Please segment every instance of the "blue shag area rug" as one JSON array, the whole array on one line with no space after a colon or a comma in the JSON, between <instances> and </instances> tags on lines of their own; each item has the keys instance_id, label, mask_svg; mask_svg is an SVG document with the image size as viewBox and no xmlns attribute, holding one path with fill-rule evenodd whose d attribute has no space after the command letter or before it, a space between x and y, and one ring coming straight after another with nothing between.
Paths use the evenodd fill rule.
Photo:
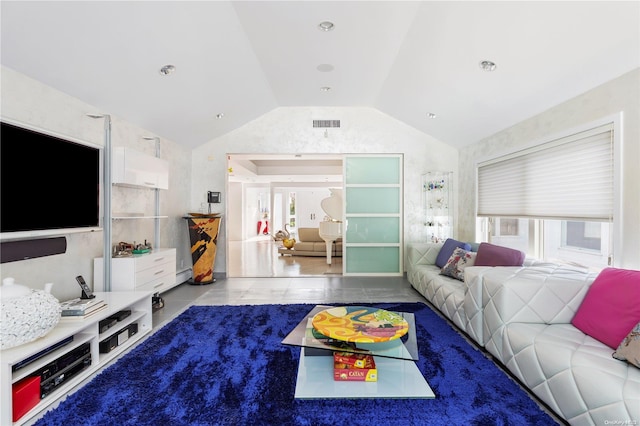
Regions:
<instances>
[{"instance_id":1,"label":"blue shag area rug","mask_svg":"<svg viewBox=\"0 0 640 426\"><path fill-rule=\"evenodd\" d=\"M436 395L436 399L359 399L295 400L294 396L300 348L280 344L282 340L315 305L193 306L145 340L36 422L36 426L55 425L169 426L226 425L431 425L550 425L556 423L511 379L426 305L421 303L373 304L389 311L414 312L420 359L417 365Z\"/></svg>"}]
</instances>

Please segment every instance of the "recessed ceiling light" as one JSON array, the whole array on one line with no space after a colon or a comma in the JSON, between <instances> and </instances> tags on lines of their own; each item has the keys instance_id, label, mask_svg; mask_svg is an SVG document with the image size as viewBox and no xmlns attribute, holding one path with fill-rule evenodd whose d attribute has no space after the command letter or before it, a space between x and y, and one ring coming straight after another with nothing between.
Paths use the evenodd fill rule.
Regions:
<instances>
[{"instance_id":1,"label":"recessed ceiling light","mask_svg":"<svg viewBox=\"0 0 640 426\"><path fill-rule=\"evenodd\" d=\"M321 64L317 66L317 70L323 72L330 72L334 70L334 66L330 64Z\"/></svg>"},{"instance_id":2,"label":"recessed ceiling light","mask_svg":"<svg viewBox=\"0 0 640 426\"><path fill-rule=\"evenodd\" d=\"M324 86L320 88L321 91L326 92L327 92L331 90L331 87L325 86Z\"/></svg>"},{"instance_id":3,"label":"recessed ceiling light","mask_svg":"<svg viewBox=\"0 0 640 426\"><path fill-rule=\"evenodd\" d=\"M164 65L159 71L161 75L169 75L175 71L176 67L173 65Z\"/></svg>"},{"instance_id":4,"label":"recessed ceiling light","mask_svg":"<svg viewBox=\"0 0 640 426\"><path fill-rule=\"evenodd\" d=\"M488 60L484 60L480 62L479 65L482 70L490 72L495 70L497 66L496 65L494 62Z\"/></svg>"},{"instance_id":5,"label":"recessed ceiling light","mask_svg":"<svg viewBox=\"0 0 640 426\"><path fill-rule=\"evenodd\" d=\"M429 112L428 114L427 112L427 117L430 119L434 119L436 118L436 114L431 112Z\"/></svg>"},{"instance_id":6,"label":"recessed ceiling light","mask_svg":"<svg viewBox=\"0 0 640 426\"><path fill-rule=\"evenodd\" d=\"M224 117L224 113L218 113L216 116L216 118L220 119Z\"/></svg>"},{"instance_id":7,"label":"recessed ceiling light","mask_svg":"<svg viewBox=\"0 0 640 426\"><path fill-rule=\"evenodd\" d=\"M335 26L334 25L332 22L328 21L322 21L318 26L318 28L319 30L327 32L333 30Z\"/></svg>"}]
</instances>

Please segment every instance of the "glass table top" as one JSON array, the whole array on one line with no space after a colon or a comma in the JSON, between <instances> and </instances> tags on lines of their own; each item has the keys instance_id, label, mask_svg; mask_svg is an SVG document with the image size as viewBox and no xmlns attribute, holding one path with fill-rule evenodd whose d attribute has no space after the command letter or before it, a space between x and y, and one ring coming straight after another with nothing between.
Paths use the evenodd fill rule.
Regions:
<instances>
[{"instance_id":1,"label":"glass table top","mask_svg":"<svg viewBox=\"0 0 640 426\"><path fill-rule=\"evenodd\" d=\"M339 340L325 336L315 330L312 324L312 320L316 314L336 306L316 305L282 341L282 344L303 347L307 355L312 354L316 351L337 351L368 354L376 356L399 359L411 360L415 361L419 359L415 329L415 320L413 313L397 312L392 312L401 316L409 324L409 331L399 339L373 343L349 342Z\"/></svg>"}]
</instances>

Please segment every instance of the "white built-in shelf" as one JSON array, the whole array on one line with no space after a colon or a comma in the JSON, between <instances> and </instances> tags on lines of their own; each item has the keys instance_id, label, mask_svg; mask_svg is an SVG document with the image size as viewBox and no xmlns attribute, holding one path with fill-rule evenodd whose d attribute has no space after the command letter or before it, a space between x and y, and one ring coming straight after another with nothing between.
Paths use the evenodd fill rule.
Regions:
<instances>
[{"instance_id":1,"label":"white built-in shelf","mask_svg":"<svg viewBox=\"0 0 640 426\"><path fill-rule=\"evenodd\" d=\"M31 342L0 351L0 425L17 426L32 422L36 416L73 392L89 377L96 374L111 361L140 341L152 331L152 293L147 291L125 291L121 292L95 292L96 298L104 300L108 306L87 319L61 319L55 327L44 336ZM13 388L22 380L28 377L42 375L42 371L54 361L62 358L85 343L89 343L90 364L81 371L72 376L66 378L45 397L40 400L20 418L13 422ZM131 311L130 315L106 330L100 331L100 321L125 310ZM118 340L118 346L106 353L100 352L100 343L115 336ZM14 371L13 366L35 356L40 356ZM128 327L133 324L137 324L137 332L131 335ZM55 347L68 340L70 340L48 353L42 354L46 349ZM56 380L62 379L64 375L60 375Z\"/></svg>"}]
</instances>

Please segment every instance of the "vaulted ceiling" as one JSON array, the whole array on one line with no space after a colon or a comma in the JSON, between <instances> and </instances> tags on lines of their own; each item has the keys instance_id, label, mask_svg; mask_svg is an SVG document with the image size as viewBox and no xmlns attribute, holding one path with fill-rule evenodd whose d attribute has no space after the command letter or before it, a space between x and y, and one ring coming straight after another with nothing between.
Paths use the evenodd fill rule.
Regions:
<instances>
[{"instance_id":1,"label":"vaulted ceiling","mask_svg":"<svg viewBox=\"0 0 640 426\"><path fill-rule=\"evenodd\" d=\"M640 3L636 1L499 2L469 1L193 1L1 1L1 64L166 138L189 147L197 147L280 106L371 106L448 144L462 148L640 66ZM498 65L494 72L483 71L478 64L487 59ZM159 70L165 65L175 65L175 72L163 76ZM318 25L327 20L335 25L331 31L322 31Z\"/></svg>"}]
</instances>

